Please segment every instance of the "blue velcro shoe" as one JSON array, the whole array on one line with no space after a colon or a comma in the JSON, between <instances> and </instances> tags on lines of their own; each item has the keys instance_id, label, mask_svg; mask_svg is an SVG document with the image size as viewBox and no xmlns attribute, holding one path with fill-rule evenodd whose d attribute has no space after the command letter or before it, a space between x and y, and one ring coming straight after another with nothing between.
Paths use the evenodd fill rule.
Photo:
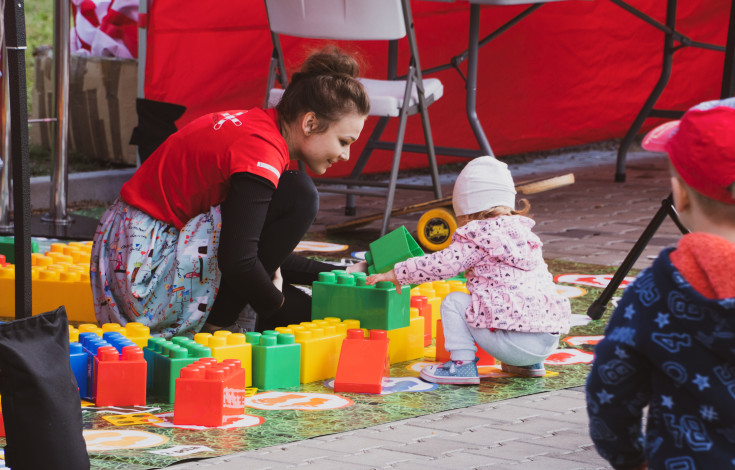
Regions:
<instances>
[{"instance_id":1,"label":"blue velcro shoe","mask_svg":"<svg viewBox=\"0 0 735 470\"><path fill-rule=\"evenodd\" d=\"M440 384L454 384L458 385L471 384L479 384L480 380L477 367L478 357L471 361L449 361L441 365L435 365L425 366L420 373L420 377L424 380L428 382Z\"/></svg>"},{"instance_id":2,"label":"blue velcro shoe","mask_svg":"<svg viewBox=\"0 0 735 470\"><path fill-rule=\"evenodd\" d=\"M523 377L542 377L546 375L546 371L543 362L531 365L525 366L514 366L501 362L501 368L504 372L516 375Z\"/></svg>"}]
</instances>

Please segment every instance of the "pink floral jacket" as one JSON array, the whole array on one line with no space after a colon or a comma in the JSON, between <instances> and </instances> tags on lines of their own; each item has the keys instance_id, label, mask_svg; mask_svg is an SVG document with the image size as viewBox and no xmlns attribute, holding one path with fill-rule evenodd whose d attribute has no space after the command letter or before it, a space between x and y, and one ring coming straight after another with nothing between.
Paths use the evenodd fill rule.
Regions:
<instances>
[{"instance_id":1,"label":"pink floral jacket","mask_svg":"<svg viewBox=\"0 0 735 470\"><path fill-rule=\"evenodd\" d=\"M455 230L451 245L444 250L398 263L394 267L398 281L402 284L416 284L450 278L464 271L467 279L467 287L472 296L472 302L466 313L467 324L476 328L490 328L524 332L565 333L569 331L571 309L567 298L559 294L542 256L542 242L531 230L535 223L532 219L522 216L501 216L489 219L473 221Z\"/></svg>"}]
</instances>

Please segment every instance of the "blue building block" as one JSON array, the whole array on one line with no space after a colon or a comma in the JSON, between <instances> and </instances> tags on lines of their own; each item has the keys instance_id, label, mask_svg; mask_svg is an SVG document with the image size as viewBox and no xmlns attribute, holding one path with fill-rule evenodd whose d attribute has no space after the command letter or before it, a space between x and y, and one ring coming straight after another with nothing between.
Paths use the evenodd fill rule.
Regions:
<instances>
[{"instance_id":1,"label":"blue building block","mask_svg":"<svg viewBox=\"0 0 735 470\"><path fill-rule=\"evenodd\" d=\"M88 355L84 350L82 344L78 342L73 342L69 344L70 358L70 364L78 386L80 398L87 397L88 383L87 381L89 364Z\"/></svg>"},{"instance_id":2,"label":"blue building block","mask_svg":"<svg viewBox=\"0 0 735 470\"><path fill-rule=\"evenodd\" d=\"M361 328L369 329L390 330L407 327L410 322L410 289L403 289L399 295L391 282L380 282L371 286L365 285L366 273L350 273L340 270L335 270L330 272L322 272L312 286L312 319L322 319L326 317L336 317L342 319L354 319L359 320Z\"/></svg>"}]
</instances>

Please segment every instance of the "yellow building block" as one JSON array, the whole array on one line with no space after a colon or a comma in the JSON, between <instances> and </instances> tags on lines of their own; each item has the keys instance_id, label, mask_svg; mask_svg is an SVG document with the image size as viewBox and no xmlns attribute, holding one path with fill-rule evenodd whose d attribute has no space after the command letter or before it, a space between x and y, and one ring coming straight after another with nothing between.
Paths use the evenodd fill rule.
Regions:
<instances>
[{"instance_id":1,"label":"yellow building block","mask_svg":"<svg viewBox=\"0 0 735 470\"><path fill-rule=\"evenodd\" d=\"M69 325L69 341L72 342L78 342L79 333L78 329L71 325Z\"/></svg>"},{"instance_id":2,"label":"yellow building block","mask_svg":"<svg viewBox=\"0 0 735 470\"><path fill-rule=\"evenodd\" d=\"M151 336L149 327L140 323L134 322L130 322L125 325L125 331L121 333L142 349L146 347Z\"/></svg>"},{"instance_id":3,"label":"yellow building block","mask_svg":"<svg viewBox=\"0 0 735 470\"><path fill-rule=\"evenodd\" d=\"M89 254L92 242L76 242L73 244L54 243L46 254L35 253L31 254L32 296L32 314L34 315L54 310L62 305L65 307L68 319L72 321L96 321L89 278ZM4 300L0 305L0 316L15 317L15 270L13 264L0 268L0 297Z\"/></svg>"},{"instance_id":4,"label":"yellow building block","mask_svg":"<svg viewBox=\"0 0 735 470\"><path fill-rule=\"evenodd\" d=\"M244 334L234 333L225 330L215 331L214 335L207 333L197 333L194 337L194 341L210 348L212 357L216 358L218 362L222 362L227 359L236 359L240 361L242 367L245 371L245 386L248 387L252 386L252 345L247 342Z\"/></svg>"},{"instance_id":5,"label":"yellow building block","mask_svg":"<svg viewBox=\"0 0 735 470\"><path fill-rule=\"evenodd\" d=\"M343 340L348 329L359 329L359 320L343 320L333 317L328 317L324 319L317 319L310 322L303 322L299 325L288 325L295 336L295 341L301 345L301 372L300 379L301 383L307 383L335 377Z\"/></svg>"},{"instance_id":6,"label":"yellow building block","mask_svg":"<svg viewBox=\"0 0 735 470\"><path fill-rule=\"evenodd\" d=\"M403 362L424 357L424 318L420 316L417 309L410 309L410 322L408 327L401 328L387 331L387 335L390 340L389 348L390 362L391 364Z\"/></svg>"}]
</instances>

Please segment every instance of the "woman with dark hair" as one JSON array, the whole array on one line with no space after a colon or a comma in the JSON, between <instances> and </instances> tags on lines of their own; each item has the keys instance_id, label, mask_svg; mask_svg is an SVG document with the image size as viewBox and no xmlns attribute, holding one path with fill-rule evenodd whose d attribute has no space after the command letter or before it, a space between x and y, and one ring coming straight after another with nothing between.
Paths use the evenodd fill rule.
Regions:
<instances>
[{"instance_id":1,"label":"woman with dark hair","mask_svg":"<svg viewBox=\"0 0 735 470\"><path fill-rule=\"evenodd\" d=\"M310 297L290 284L310 284L321 272L335 267L291 254L314 220L318 210L318 194L308 174L287 170L290 159L302 161L316 174L323 174L333 163L349 160L350 145L359 137L369 110L368 96L357 78L359 68L354 58L332 47L310 55L291 81L275 109L228 110L199 117L171 136L147 159L123 187L119 198L104 214L94 238L91 266L91 282L97 319L100 323L137 321L151 327L151 333L163 337L232 328L241 313L257 313L259 331L310 319Z\"/></svg>"}]
</instances>

